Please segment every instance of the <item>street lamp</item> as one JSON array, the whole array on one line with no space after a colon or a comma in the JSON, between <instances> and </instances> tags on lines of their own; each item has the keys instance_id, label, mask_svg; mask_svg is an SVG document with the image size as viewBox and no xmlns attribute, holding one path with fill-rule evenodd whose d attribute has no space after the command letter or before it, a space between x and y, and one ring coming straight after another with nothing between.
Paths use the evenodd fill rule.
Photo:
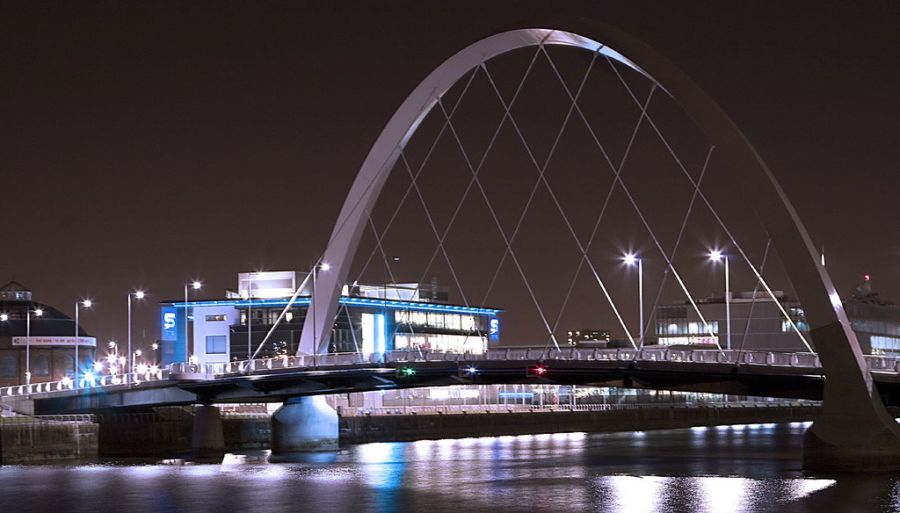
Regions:
<instances>
[{"instance_id":1,"label":"street lamp","mask_svg":"<svg viewBox=\"0 0 900 513\"><path fill-rule=\"evenodd\" d=\"M643 287L643 270L642 259L632 253L628 253L623 258L625 264L630 267L636 265L638 270L639 305L639 317L640 321L639 330L639 347L642 347L644 343L644 310Z\"/></svg>"},{"instance_id":2,"label":"street lamp","mask_svg":"<svg viewBox=\"0 0 900 513\"><path fill-rule=\"evenodd\" d=\"M133 292L129 292L127 297L128 317L128 338L127 342L128 358L127 364L123 370L123 374L125 375L125 383L128 383L128 374L132 368L133 361L131 360L132 356L132 296L136 299L141 300L145 298L145 292L140 290Z\"/></svg>"},{"instance_id":3,"label":"street lamp","mask_svg":"<svg viewBox=\"0 0 900 513\"><path fill-rule=\"evenodd\" d=\"M719 250L712 250L709 255L709 260L713 262L720 262L724 261L725 281L725 294L726 316L726 348L731 351L731 335L730 294L730 276L728 255Z\"/></svg>"},{"instance_id":4,"label":"street lamp","mask_svg":"<svg viewBox=\"0 0 900 513\"><path fill-rule=\"evenodd\" d=\"M190 309L188 305L189 296L188 295L189 288L196 291L202 289L202 282L195 280L190 283L186 283L184 286L184 301L185 305L184 309L185 315L184 323L185 345L186 349L191 347L189 337L188 321L189 317ZM192 352L196 353L196 347Z\"/></svg>"},{"instance_id":5,"label":"street lamp","mask_svg":"<svg viewBox=\"0 0 900 513\"><path fill-rule=\"evenodd\" d=\"M2 314L0 314L0 322L6 322L10 319L9 318L8 314L4 313Z\"/></svg>"},{"instance_id":6,"label":"street lamp","mask_svg":"<svg viewBox=\"0 0 900 513\"><path fill-rule=\"evenodd\" d=\"M25 377L26 385L29 385L31 380L30 361L30 340L31 336L30 332L31 318L32 311L30 307L26 307L26 370ZM43 313L43 309L37 308L32 312L38 317L42 317Z\"/></svg>"},{"instance_id":7,"label":"street lamp","mask_svg":"<svg viewBox=\"0 0 900 513\"><path fill-rule=\"evenodd\" d=\"M75 338L74 343L75 347L74 378L75 387L78 388L79 360L79 316L81 307L88 308L92 308L92 301L89 299L80 300L75 302Z\"/></svg>"},{"instance_id":8,"label":"street lamp","mask_svg":"<svg viewBox=\"0 0 900 513\"><path fill-rule=\"evenodd\" d=\"M318 271L329 271L331 267L327 262L320 262L313 267L312 284L313 284L312 297L310 302L312 311L311 313L312 317L313 335L313 350L317 352L318 343L317 339L316 316L316 306L315 302L316 292L316 282Z\"/></svg>"}]
</instances>

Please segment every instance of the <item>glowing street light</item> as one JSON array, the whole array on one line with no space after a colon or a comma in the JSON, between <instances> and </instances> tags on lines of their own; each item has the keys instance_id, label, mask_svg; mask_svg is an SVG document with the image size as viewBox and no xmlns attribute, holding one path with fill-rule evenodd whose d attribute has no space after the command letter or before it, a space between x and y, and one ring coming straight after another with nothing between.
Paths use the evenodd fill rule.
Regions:
<instances>
[{"instance_id":1,"label":"glowing street light","mask_svg":"<svg viewBox=\"0 0 900 513\"><path fill-rule=\"evenodd\" d=\"M188 305L189 297L188 295L189 287L196 291L202 289L202 282L195 280L190 283L184 285L184 325L185 347L191 349L196 353L196 348L191 348L189 333L189 324L188 320L190 316L190 309Z\"/></svg>"},{"instance_id":2,"label":"glowing street light","mask_svg":"<svg viewBox=\"0 0 900 513\"><path fill-rule=\"evenodd\" d=\"M731 323L730 304L731 302L729 261L728 256L719 250L714 250L709 253L709 260L713 262L720 262L724 261L725 281L725 294L726 316L726 347L729 351L731 348Z\"/></svg>"},{"instance_id":3,"label":"glowing street light","mask_svg":"<svg viewBox=\"0 0 900 513\"><path fill-rule=\"evenodd\" d=\"M26 385L30 384L31 379L30 360L30 342L31 336L30 332L31 318L32 313L38 317L42 317L44 312L42 308L35 308L33 311L29 305L26 309L26 370L25 377Z\"/></svg>"},{"instance_id":4,"label":"glowing street light","mask_svg":"<svg viewBox=\"0 0 900 513\"><path fill-rule=\"evenodd\" d=\"M0 322L6 322L10 319L9 318L8 314L4 313L2 314L0 314Z\"/></svg>"},{"instance_id":5,"label":"glowing street light","mask_svg":"<svg viewBox=\"0 0 900 513\"><path fill-rule=\"evenodd\" d=\"M75 324L74 343L75 347L74 356L74 383L77 388L79 381L79 345L80 339L79 320L80 308L91 308L93 304L90 299L83 299L83 300L75 302Z\"/></svg>"},{"instance_id":6,"label":"glowing street light","mask_svg":"<svg viewBox=\"0 0 900 513\"><path fill-rule=\"evenodd\" d=\"M643 270L642 259L632 253L628 253L623 258L624 263L629 267L637 265L638 271L639 304L639 322L640 322L638 334L639 334L639 347L642 347L644 342L644 310L643 287Z\"/></svg>"},{"instance_id":7,"label":"glowing street light","mask_svg":"<svg viewBox=\"0 0 900 513\"><path fill-rule=\"evenodd\" d=\"M313 266L312 273L312 297L310 301L310 307L312 319L312 324L313 328L312 332L313 340L313 348L317 351L318 344L316 322L316 291L317 275L319 271L328 272L331 268L330 264L326 262L321 262Z\"/></svg>"},{"instance_id":8,"label":"glowing street light","mask_svg":"<svg viewBox=\"0 0 900 513\"><path fill-rule=\"evenodd\" d=\"M127 297L128 315L128 329L127 354L130 359L132 356L132 296L136 299L141 300L145 298L145 292L141 290L138 290L134 292L129 292ZM131 371L133 366L133 361L128 361L127 366L123 368L123 373L125 376L125 382L128 383L128 375Z\"/></svg>"}]
</instances>

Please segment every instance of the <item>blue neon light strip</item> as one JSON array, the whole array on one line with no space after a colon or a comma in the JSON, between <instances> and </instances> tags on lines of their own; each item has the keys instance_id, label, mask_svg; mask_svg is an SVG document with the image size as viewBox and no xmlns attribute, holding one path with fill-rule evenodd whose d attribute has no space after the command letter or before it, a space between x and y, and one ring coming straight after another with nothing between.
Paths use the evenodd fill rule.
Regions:
<instances>
[{"instance_id":1,"label":"blue neon light strip","mask_svg":"<svg viewBox=\"0 0 900 513\"><path fill-rule=\"evenodd\" d=\"M449 313L458 313L478 315L494 315L503 311L499 309L436 304L417 302L411 302L342 296L339 301L342 305L397 310L429 311ZM279 298L278 299L234 300L218 300L182 302L176 302L170 303L174 308L227 306L236 307L283 307L288 305L289 299ZM295 299L293 305L298 306L308 306L310 302L309 296Z\"/></svg>"}]
</instances>

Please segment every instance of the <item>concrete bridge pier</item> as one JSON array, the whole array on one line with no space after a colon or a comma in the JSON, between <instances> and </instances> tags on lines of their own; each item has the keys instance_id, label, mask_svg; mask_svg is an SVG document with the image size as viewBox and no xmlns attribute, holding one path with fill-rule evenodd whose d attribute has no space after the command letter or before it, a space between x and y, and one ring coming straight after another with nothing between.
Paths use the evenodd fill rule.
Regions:
<instances>
[{"instance_id":1,"label":"concrete bridge pier","mask_svg":"<svg viewBox=\"0 0 900 513\"><path fill-rule=\"evenodd\" d=\"M197 405L194 409L194 416L191 446L193 459L200 461L221 461L225 451L223 424L219 408L211 405Z\"/></svg>"},{"instance_id":2,"label":"concrete bridge pier","mask_svg":"<svg viewBox=\"0 0 900 513\"><path fill-rule=\"evenodd\" d=\"M848 342L845 330L839 322L835 324L812 330L812 335L827 370L821 414L817 417L804 437L803 466L805 470L821 472L892 472L900 470L900 426L885 408L871 375L867 370L856 341Z\"/></svg>"},{"instance_id":3,"label":"concrete bridge pier","mask_svg":"<svg viewBox=\"0 0 900 513\"><path fill-rule=\"evenodd\" d=\"M308 396L288 399L272 416L272 461L289 461L299 453L319 451L332 451L338 449L339 423L337 412L327 403L324 396Z\"/></svg>"}]
</instances>

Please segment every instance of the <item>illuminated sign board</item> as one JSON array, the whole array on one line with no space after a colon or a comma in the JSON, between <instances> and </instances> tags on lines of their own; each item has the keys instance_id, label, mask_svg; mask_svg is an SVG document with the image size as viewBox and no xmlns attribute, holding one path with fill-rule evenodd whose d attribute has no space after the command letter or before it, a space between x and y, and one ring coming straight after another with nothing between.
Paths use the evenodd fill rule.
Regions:
<instances>
[{"instance_id":1,"label":"illuminated sign board","mask_svg":"<svg viewBox=\"0 0 900 513\"><path fill-rule=\"evenodd\" d=\"M46 347L61 346L79 346L96 347L96 337L76 337L72 336L68 337L58 336L33 336L31 337L12 337L12 346L42 346Z\"/></svg>"},{"instance_id":2,"label":"illuminated sign board","mask_svg":"<svg viewBox=\"0 0 900 513\"><path fill-rule=\"evenodd\" d=\"M489 341L494 342L498 342L500 339L500 320L496 317L491 317L489 320Z\"/></svg>"},{"instance_id":3,"label":"illuminated sign board","mask_svg":"<svg viewBox=\"0 0 900 513\"><path fill-rule=\"evenodd\" d=\"M173 341L177 339L177 332L176 311L174 307L163 307L161 310L161 340Z\"/></svg>"}]
</instances>

